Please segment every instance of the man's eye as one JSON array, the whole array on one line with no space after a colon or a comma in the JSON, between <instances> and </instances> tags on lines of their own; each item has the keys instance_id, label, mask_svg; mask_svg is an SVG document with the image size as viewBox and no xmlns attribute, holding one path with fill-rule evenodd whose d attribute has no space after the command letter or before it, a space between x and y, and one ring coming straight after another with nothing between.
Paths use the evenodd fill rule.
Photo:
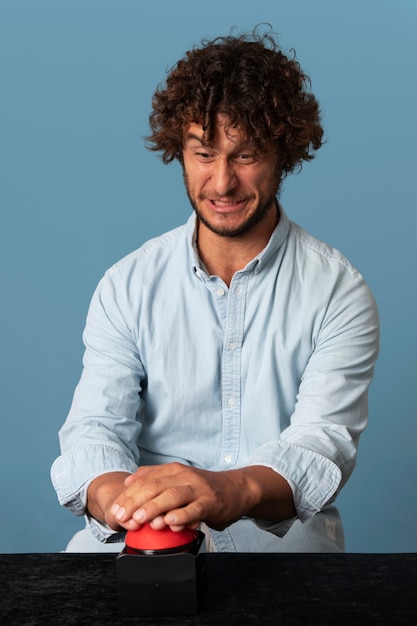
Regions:
<instances>
[{"instance_id":1,"label":"man's eye","mask_svg":"<svg viewBox=\"0 0 417 626\"><path fill-rule=\"evenodd\" d=\"M243 153L239 155L238 154L237 160L241 162L251 163L255 161L255 155L252 153Z\"/></svg>"},{"instance_id":2,"label":"man's eye","mask_svg":"<svg viewBox=\"0 0 417 626\"><path fill-rule=\"evenodd\" d=\"M199 152L195 152L195 153L197 157L202 159L203 160L207 160L213 157L212 156L210 153L201 151L197 151Z\"/></svg>"}]
</instances>

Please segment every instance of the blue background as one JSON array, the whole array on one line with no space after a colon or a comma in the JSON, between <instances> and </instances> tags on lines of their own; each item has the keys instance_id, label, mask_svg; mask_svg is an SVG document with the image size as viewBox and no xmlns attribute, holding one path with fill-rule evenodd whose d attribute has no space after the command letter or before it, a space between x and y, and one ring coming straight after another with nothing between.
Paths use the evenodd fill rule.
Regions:
<instances>
[{"instance_id":1,"label":"blue background","mask_svg":"<svg viewBox=\"0 0 417 626\"><path fill-rule=\"evenodd\" d=\"M82 521L59 507L49 477L50 464L59 453L57 431L65 418L81 368L81 335L92 290L107 267L151 237L183 222L190 215L178 164L166 166L143 146L152 93L169 68L200 39L229 33L231 27L248 31L258 22L271 22L286 52L294 46L302 66L312 78L313 90L321 102L327 142L315 161L286 181L281 199L290 217L343 252L363 272L378 301L382 328L380 356L370 394L370 421L360 445L357 469L338 500L345 524L349 552L396 552L417 550L416 357L417 286L416 205L416 101L417 4L415 0L296 0L162 1L158 2L89 0L0 0L0 229L1 327L0 552L49 552L61 550Z\"/></svg>"}]
</instances>

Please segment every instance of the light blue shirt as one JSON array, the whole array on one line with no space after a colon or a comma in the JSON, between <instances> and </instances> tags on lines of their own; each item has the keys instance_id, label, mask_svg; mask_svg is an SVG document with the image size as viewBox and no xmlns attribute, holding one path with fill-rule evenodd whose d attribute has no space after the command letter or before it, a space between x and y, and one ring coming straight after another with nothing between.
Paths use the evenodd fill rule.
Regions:
<instances>
[{"instance_id":1,"label":"light blue shirt","mask_svg":"<svg viewBox=\"0 0 417 626\"><path fill-rule=\"evenodd\" d=\"M229 288L219 277L208 275L198 256L195 240L195 215L183 226L151 240L110 268L99 284L90 304L84 335L85 350L82 373L67 420L60 431L61 455L52 466L52 479L60 502L78 515L86 514L86 489L97 475L114 471L134 472L140 464L160 464L175 460L208 470L224 470L257 464L268 466L286 478L291 486L298 518L303 522L332 502L354 469L359 436L367 424L367 398L378 350L378 315L374 299L362 276L338 251L317 240L288 219L281 207L280 220L265 249L233 277ZM293 520L277 524L255 521L280 536L286 533ZM87 517L94 534L103 540L111 531Z\"/></svg>"}]
</instances>

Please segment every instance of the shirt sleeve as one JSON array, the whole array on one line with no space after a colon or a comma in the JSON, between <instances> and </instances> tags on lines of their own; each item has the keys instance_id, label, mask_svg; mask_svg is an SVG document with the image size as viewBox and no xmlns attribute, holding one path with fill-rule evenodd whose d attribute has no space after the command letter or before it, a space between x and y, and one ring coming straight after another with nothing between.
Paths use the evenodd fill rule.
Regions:
<instances>
[{"instance_id":1,"label":"shirt sleeve","mask_svg":"<svg viewBox=\"0 0 417 626\"><path fill-rule=\"evenodd\" d=\"M300 381L295 407L288 427L283 430L279 441L266 443L255 451L250 463L268 466L283 476L291 486L298 518L304 522L333 501L353 471L356 461L359 438L368 422L368 390L372 380L379 347L379 322L376 304L371 292L360 274L356 272L352 275L345 276L335 286L315 340L311 355ZM257 520L258 525L280 535L285 534L293 521L273 525Z\"/></svg>"},{"instance_id":2,"label":"shirt sleeve","mask_svg":"<svg viewBox=\"0 0 417 626\"><path fill-rule=\"evenodd\" d=\"M107 472L122 471L132 473L137 469L139 461L137 442L141 427L139 418L142 405L140 394L144 377L144 371L133 336L132 325L127 319L127 314L123 307L123 300L118 291L113 274L110 270L99 284L93 296L90 306L83 338L85 345L82 375L76 388L68 417L59 433L61 454L52 465L51 478L60 503L77 515L85 515L87 486L96 477Z\"/></svg>"}]
</instances>

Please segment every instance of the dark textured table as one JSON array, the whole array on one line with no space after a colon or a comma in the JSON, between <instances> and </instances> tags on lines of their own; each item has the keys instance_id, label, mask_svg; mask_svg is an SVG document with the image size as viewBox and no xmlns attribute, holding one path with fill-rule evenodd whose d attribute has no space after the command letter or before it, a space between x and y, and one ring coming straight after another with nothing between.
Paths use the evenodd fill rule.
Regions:
<instances>
[{"instance_id":1,"label":"dark textured table","mask_svg":"<svg viewBox=\"0 0 417 626\"><path fill-rule=\"evenodd\" d=\"M116 554L6 554L0 556L0 623L6 625L65 624L86 624L99 626L125 624L156 624L160 626L172 624L221 626L230 624L334 626L368 624L389 625L402 624L411 626L417 623L417 554L207 554L207 587L200 611L197 615L178 617L120 617L117 605Z\"/></svg>"}]
</instances>

